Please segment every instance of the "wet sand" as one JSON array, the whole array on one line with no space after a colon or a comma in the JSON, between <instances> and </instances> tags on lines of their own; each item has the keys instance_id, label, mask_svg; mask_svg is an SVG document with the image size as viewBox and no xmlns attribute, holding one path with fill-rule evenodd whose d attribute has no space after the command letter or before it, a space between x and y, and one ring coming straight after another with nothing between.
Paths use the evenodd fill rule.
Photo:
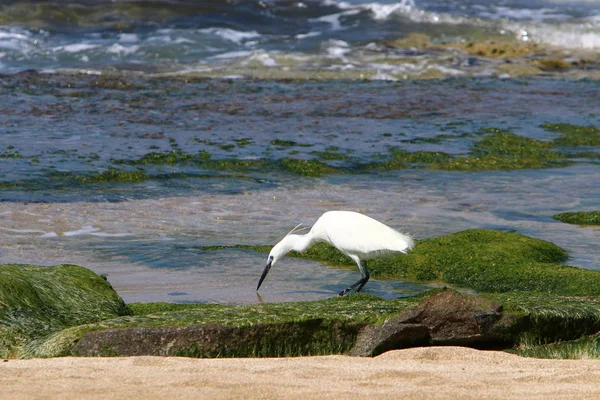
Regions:
<instances>
[{"instance_id":1,"label":"wet sand","mask_svg":"<svg viewBox=\"0 0 600 400\"><path fill-rule=\"evenodd\" d=\"M600 398L600 360L544 360L519 357L501 352L481 351L457 347L420 348L388 352L376 358L359 358L343 356L332 356L268 359L205 359L142 357L120 358L65 358L4 361L1 365L0 380L2 399L64 399L68 398L139 399L167 398L186 399L209 398L213 399L282 398L290 399L361 398L444 399L452 398L471 399L581 399Z\"/></svg>"}]
</instances>

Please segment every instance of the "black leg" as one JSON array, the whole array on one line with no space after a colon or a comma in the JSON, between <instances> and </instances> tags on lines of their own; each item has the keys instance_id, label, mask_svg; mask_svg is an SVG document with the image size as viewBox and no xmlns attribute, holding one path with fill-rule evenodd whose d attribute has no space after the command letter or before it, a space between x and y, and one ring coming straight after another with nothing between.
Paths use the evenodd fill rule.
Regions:
<instances>
[{"instance_id":1,"label":"black leg","mask_svg":"<svg viewBox=\"0 0 600 400\"><path fill-rule=\"evenodd\" d=\"M340 291L339 296L343 296L353 289L358 286L358 287L355 292L360 292L364 286L368 281L370 277L370 274L367 267L367 262L363 261L361 266L359 263L360 271L361 269L362 278L358 281L341 292Z\"/></svg>"},{"instance_id":2,"label":"black leg","mask_svg":"<svg viewBox=\"0 0 600 400\"><path fill-rule=\"evenodd\" d=\"M358 287L356 290L356 292L360 292L364 286L368 281L370 278L370 274L367 266L367 262L365 261L363 261L363 270L364 274L363 279L360 280L363 281Z\"/></svg>"}]
</instances>

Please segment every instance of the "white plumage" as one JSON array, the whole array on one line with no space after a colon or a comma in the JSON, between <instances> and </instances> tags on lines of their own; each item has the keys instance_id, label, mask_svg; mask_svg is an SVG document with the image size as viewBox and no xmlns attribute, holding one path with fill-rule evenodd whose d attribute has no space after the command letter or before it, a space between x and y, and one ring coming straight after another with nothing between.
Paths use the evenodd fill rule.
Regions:
<instances>
[{"instance_id":1,"label":"white plumage","mask_svg":"<svg viewBox=\"0 0 600 400\"><path fill-rule=\"evenodd\" d=\"M298 227L294 228L291 232L272 248L265 268L257 286L258 290L271 267L286 254L291 251L303 252L318 242L325 242L330 244L357 263L362 275L361 279L340 293L341 296L355 288L358 293L370 278L366 260L393 256L399 253L405 253L414 247L414 241L410 235L401 233L372 218L356 212L346 211L329 211L322 215L307 234L303 235L293 234Z\"/></svg>"}]
</instances>

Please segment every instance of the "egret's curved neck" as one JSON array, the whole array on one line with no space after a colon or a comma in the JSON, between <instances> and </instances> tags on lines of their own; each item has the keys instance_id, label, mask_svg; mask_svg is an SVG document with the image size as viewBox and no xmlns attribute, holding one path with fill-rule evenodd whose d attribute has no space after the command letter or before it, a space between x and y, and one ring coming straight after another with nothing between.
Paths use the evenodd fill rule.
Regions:
<instances>
[{"instance_id":1,"label":"egret's curved neck","mask_svg":"<svg viewBox=\"0 0 600 400\"><path fill-rule=\"evenodd\" d=\"M316 242L310 232L304 235L290 235L286 237L292 250L299 252L303 252L312 246Z\"/></svg>"}]
</instances>

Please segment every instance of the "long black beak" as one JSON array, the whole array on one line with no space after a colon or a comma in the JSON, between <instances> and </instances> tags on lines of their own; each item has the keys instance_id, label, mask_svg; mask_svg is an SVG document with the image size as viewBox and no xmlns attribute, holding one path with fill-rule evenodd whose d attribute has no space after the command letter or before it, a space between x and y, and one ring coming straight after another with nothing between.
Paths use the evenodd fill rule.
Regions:
<instances>
[{"instance_id":1,"label":"long black beak","mask_svg":"<svg viewBox=\"0 0 600 400\"><path fill-rule=\"evenodd\" d=\"M258 285L256 290L258 291L261 285L268 273L270 269L272 264L272 260L270 258L259 280Z\"/></svg>"}]
</instances>

